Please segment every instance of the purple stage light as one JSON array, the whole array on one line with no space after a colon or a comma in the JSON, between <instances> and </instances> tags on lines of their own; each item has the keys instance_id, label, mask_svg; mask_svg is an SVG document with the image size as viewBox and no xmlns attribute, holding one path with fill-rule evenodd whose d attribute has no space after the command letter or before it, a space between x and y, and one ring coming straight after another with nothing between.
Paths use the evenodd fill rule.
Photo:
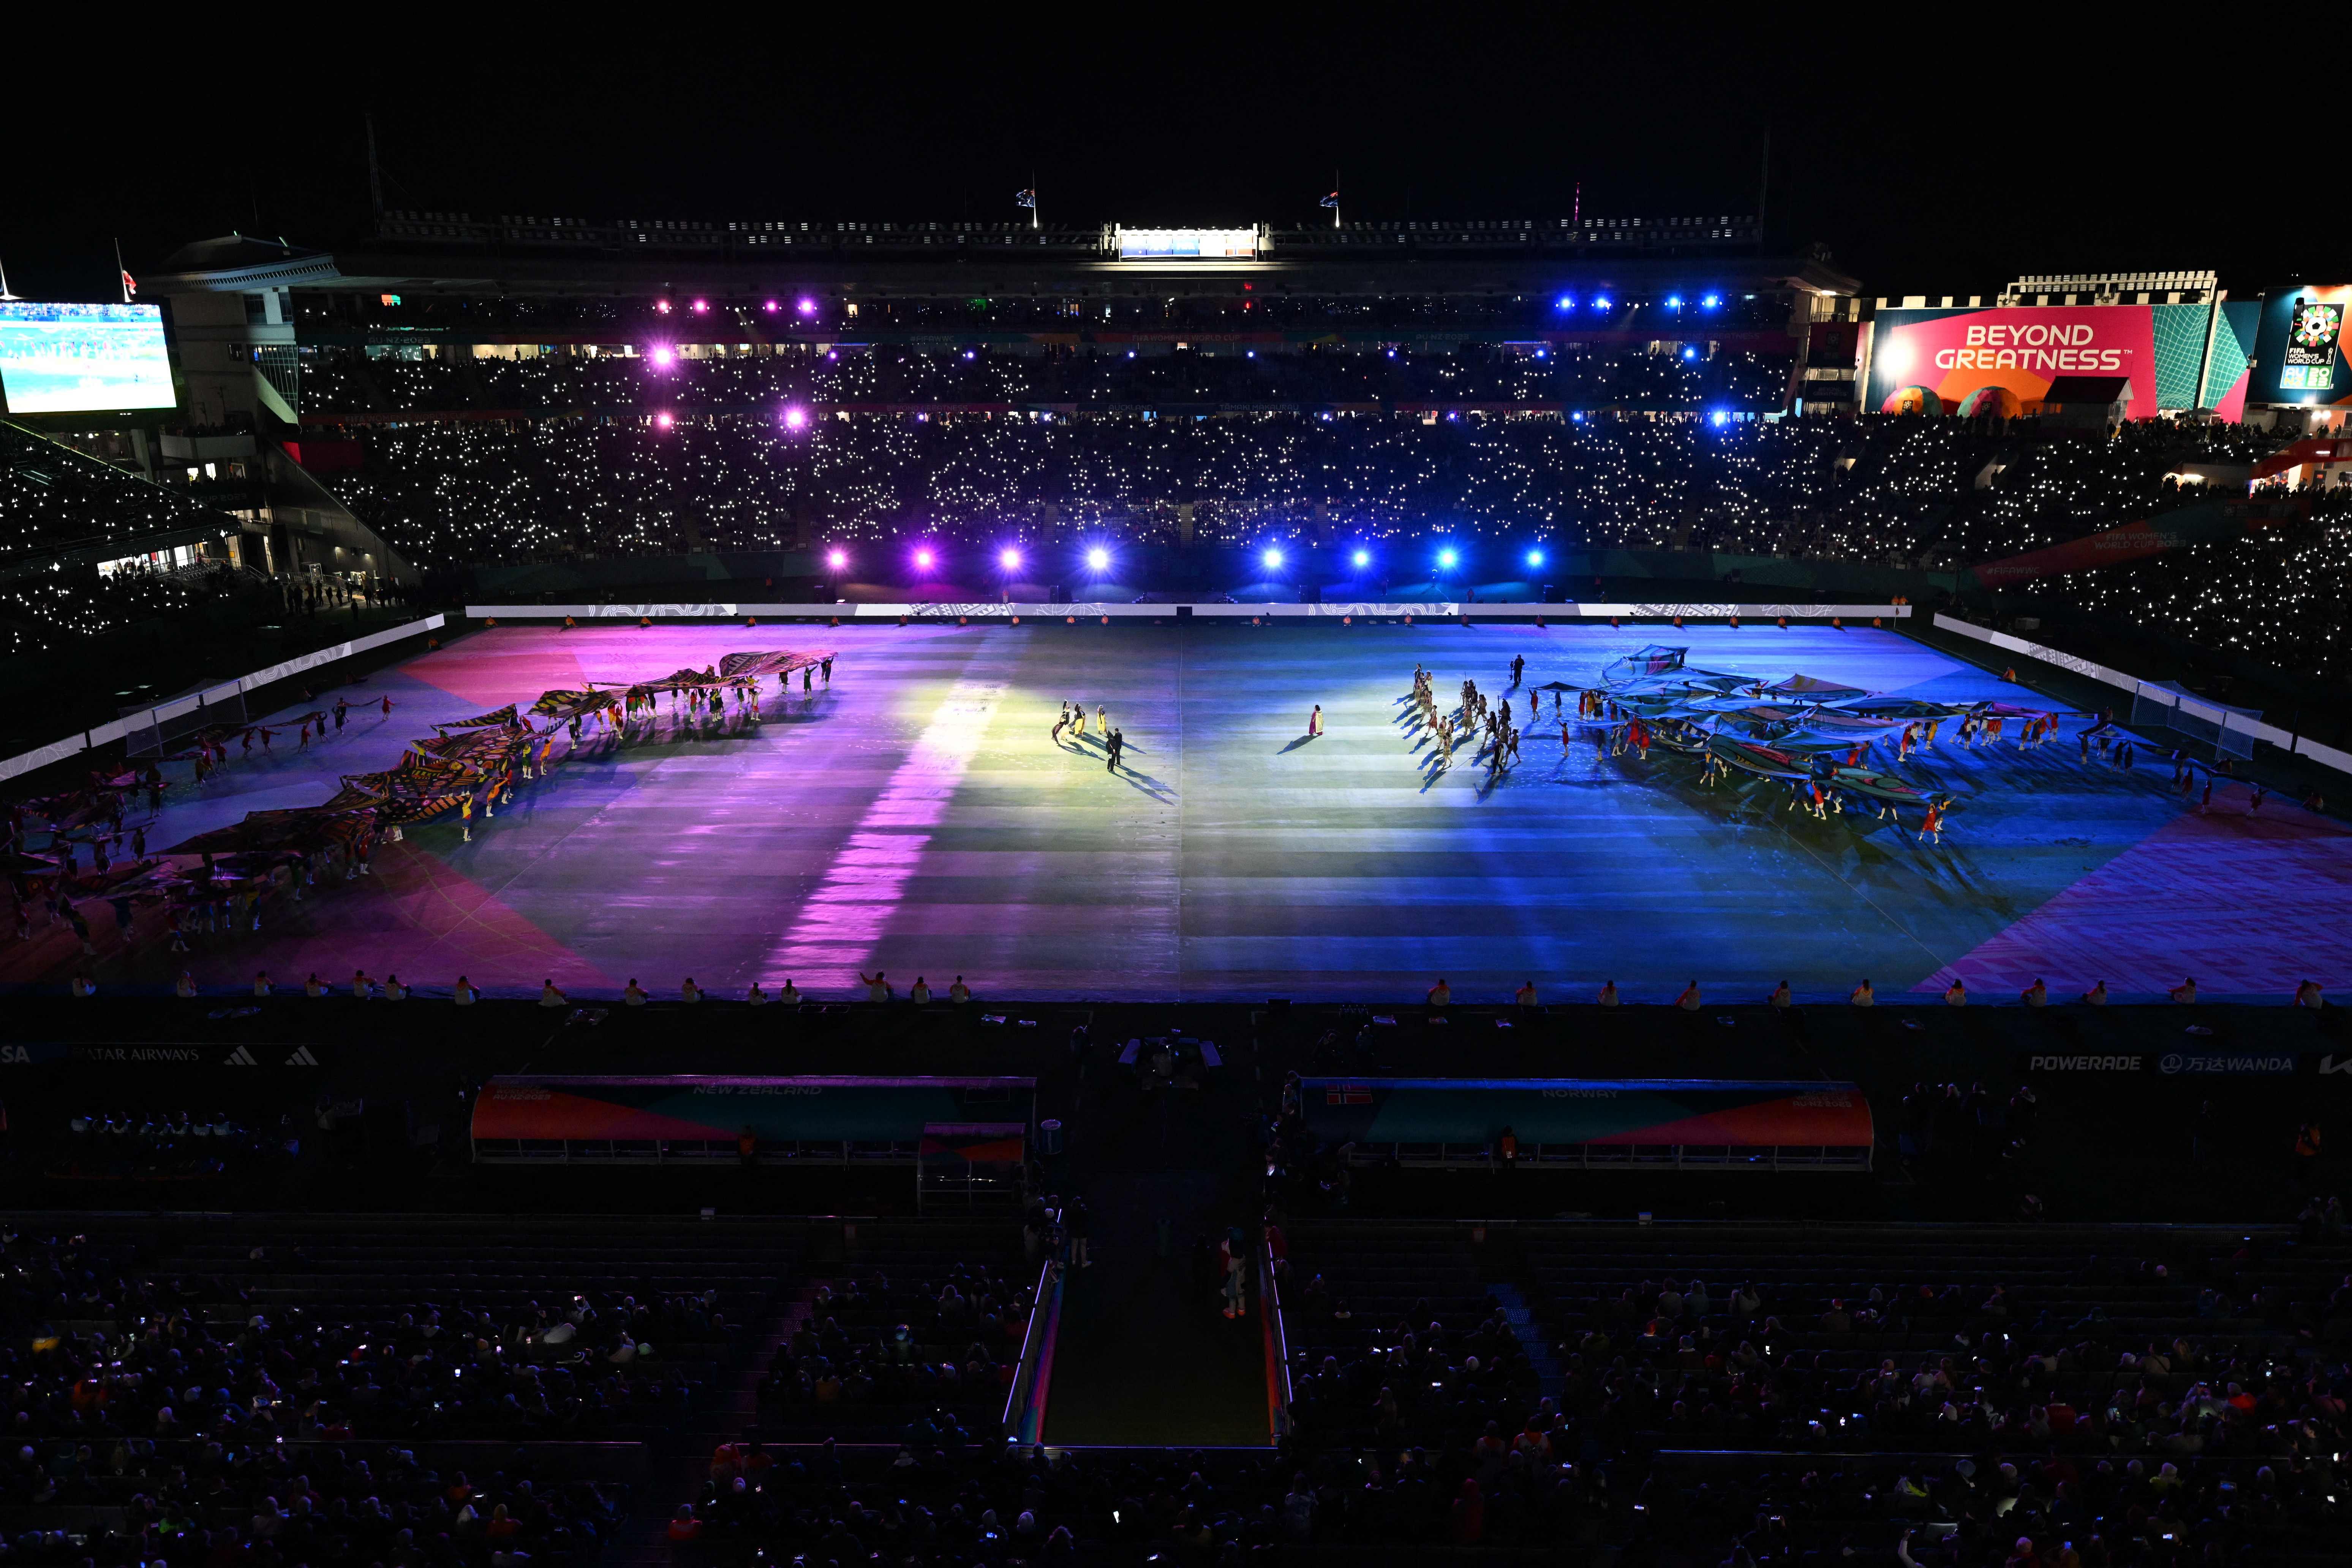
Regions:
<instances>
[{"instance_id":1,"label":"purple stage light","mask_svg":"<svg viewBox=\"0 0 2352 1568\"><path fill-rule=\"evenodd\" d=\"M814 315L817 308L815 300L810 298L803 297L798 301L797 306L798 313L804 317Z\"/></svg>"},{"instance_id":2,"label":"purple stage light","mask_svg":"<svg viewBox=\"0 0 2352 1568\"><path fill-rule=\"evenodd\" d=\"M1022 563L1022 553L1017 548L1006 547L1000 552L1000 565L1008 570L1017 569Z\"/></svg>"},{"instance_id":3,"label":"purple stage light","mask_svg":"<svg viewBox=\"0 0 2352 1568\"><path fill-rule=\"evenodd\" d=\"M692 302L691 309L694 313L699 314L708 312L709 307L706 300L698 299Z\"/></svg>"},{"instance_id":4,"label":"purple stage light","mask_svg":"<svg viewBox=\"0 0 2352 1568\"><path fill-rule=\"evenodd\" d=\"M768 313L776 313L781 310L780 302L774 300L770 300L764 302L763 310Z\"/></svg>"},{"instance_id":5,"label":"purple stage light","mask_svg":"<svg viewBox=\"0 0 2352 1568\"><path fill-rule=\"evenodd\" d=\"M782 423L787 429L796 431L805 428L809 421L808 410L794 405L786 409L782 416Z\"/></svg>"},{"instance_id":6,"label":"purple stage light","mask_svg":"<svg viewBox=\"0 0 2352 1568\"><path fill-rule=\"evenodd\" d=\"M926 547L916 551L914 557L915 564L920 569L929 570L934 565L934 552Z\"/></svg>"},{"instance_id":7,"label":"purple stage light","mask_svg":"<svg viewBox=\"0 0 2352 1568\"><path fill-rule=\"evenodd\" d=\"M835 570L843 569L848 563L845 551L836 548L828 552L827 560L829 567Z\"/></svg>"},{"instance_id":8,"label":"purple stage light","mask_svg":"<svg viewBox=\"0 0 2352 1568\"><path fill-rule=\"evenodd\" d=\"M656 415L654 424L657 429L667 430L673 427L675 422L673 415L666 410Z\"/></svg>"},{"instance_id":9,"label":"purple stage light","mask_svg":"<svg viewBox=\"0 0 2352 1568\"><path fill-rule=\"evenodd\" d=\"M668 347L655 347L649 356L652 363L656 369L669 369L674 363L676 355Z\"/></svg>"},{"instance_id":10,"label":"purple stage light","mask_svg":"<svg viewBox=\"0 0 2352 1568\"><path fill-rule=\"evenodd\" d=\"M672 308L670 300L656 300L654 307L657 313L667 314L670 312Z\"/></svg>"}]
</instances>

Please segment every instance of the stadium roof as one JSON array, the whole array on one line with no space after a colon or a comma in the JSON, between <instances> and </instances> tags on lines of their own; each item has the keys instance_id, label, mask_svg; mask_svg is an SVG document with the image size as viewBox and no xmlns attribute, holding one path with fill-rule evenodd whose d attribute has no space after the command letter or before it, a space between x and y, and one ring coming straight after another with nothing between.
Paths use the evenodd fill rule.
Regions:
<instances>
[{"instance_id":1,"label":"stadium roof","mask_svg":"<svg viewBox=\"0 0 2352 1568\"><path fill-rule=\"evenodd\" d=\"M693 223L648 220L589 225L525 217L481 221L457 214L389 215L373 235L327 253L236 236L184 246L146 279L152 293L239 292L278 288L464 294L630 295L695 289L723 297L801 289L942 297L1230 291L1239 283L1278 290L1375 295L1526 293L1559 288L1783 289L1850 296L1860 287L1822 255L1758 256L1758 230L1750 218L1414 221L1251 229L1246 256L1123 258L1117 226L1029 227L1020 224Z\"/></svg>"}]
</instances>

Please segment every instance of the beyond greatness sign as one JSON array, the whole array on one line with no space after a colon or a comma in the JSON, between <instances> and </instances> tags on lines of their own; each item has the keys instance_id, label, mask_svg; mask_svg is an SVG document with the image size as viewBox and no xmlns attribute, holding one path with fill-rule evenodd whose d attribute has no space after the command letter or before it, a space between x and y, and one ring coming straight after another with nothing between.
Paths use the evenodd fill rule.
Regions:
<instances>
[{"instance_id":1,"label":"beyond greatness sign","mask_svg":"<svg viewBox=\"0 0 2352 1568\"><path fill-rule=\"evenodd\" d=\"M1941 310L1881 310L1872 334L1866 407L1882 411L2011 417L2037 413L2052 382L2061 376L2122 377L2127 418L2152 417L2158 410L2154 306L2127 305Z\"/></svg>"}]
</instances>

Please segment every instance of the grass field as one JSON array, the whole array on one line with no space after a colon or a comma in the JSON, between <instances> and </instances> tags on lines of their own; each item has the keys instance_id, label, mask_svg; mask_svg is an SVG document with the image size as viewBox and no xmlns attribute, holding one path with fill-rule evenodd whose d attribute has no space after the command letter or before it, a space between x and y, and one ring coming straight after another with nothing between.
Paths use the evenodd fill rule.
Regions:
<instances>
[{"instance_id":1,"label":"grass field","mask_svg":"<svg viewBox=\"0 0 2352 1568\"><path fill-rule=\"evenodd\" d=\"M963 974L982 995L1408 998L1444 974L1460 996L1500 999L1531 978L1549 1000L1585 994L1605 978L1645 997L1698 980L1711 996L1752 996L1785 977L1801 992L1839 995L1865 975L1884 993L1942 989L1952 974L2003 996L2041 974L2058 991L2104 978L2117 994L2157 992L2192 973L2207 993L2283 996L2302 977L2352 984L2352 833L2275 799L2251 816L2242 787L2224 787L2208 816L2182 808L2158 748L2130 776L2080 763L2074 742L1969 752L1946 742L1901 771L1956 800L1943 843L1856 814L1814 822L1771 785L1700 787L1694 763L1657 750L1645 762L1530 725L1517 766L1496 780L1465 761L1439 776L1403 715L1416 661L1451 695L1465 677L1506 695L1514 655L1528 658L1527 682L1594 680L1603 663L1651 640L1688 644L1691 664L1777 679L1798 671L1887 693L2044 700L1896 633L1823 628L1170 626L491 628L345 689L362 707L345 731L298 753L286 737L168 804L149 838L161 846L258 808L315 803L344 774L385 767L432 724L587 680L648 679L743 647L838 647L831 690L765 701L769 721L746 735L591 751L530 785L464 842L455 821L417 826L376 854L377 876L272 904L259 935L199 938L191 966L206 984L396 971L408 983L617 988L632 977L667 993L686 975L723 992L757 979L843 995L878 966L899 986ZM1061 700L1102 705L1128 738L1127 769L1110 773L1097 744L1048 739ZM102 931L100 976L160 983L178 966L155 940L128 949ZM62 977L75 960L62 932L39 931L0 963L6 979ZM1306 740L1308 710L1321 703L1328 732Z\"/></svg>"}]
</instances>

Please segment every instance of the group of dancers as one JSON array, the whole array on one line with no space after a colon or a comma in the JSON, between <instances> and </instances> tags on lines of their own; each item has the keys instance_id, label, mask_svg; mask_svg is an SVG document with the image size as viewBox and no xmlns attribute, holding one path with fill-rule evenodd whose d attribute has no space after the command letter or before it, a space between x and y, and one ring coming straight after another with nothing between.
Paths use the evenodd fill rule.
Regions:
<instances>
[{"instance_id":1,"label":"group of dancers","mask_svg":"<svg viewBox=\"0 0 2352 1568\"><path fill-rule=\"evenodd\" d=\"M1485 758L1492 775L1518 761L1521 733L1507 696L1498 703L1491 700L1470 678L1464 679L1457 705L1441 712L1434 692L1434 677L1417 664L1413 673L1412 700L1423 728L1433 740L1436 767L1442 772L1451 768L1456 745L1474 744L1473 759ZM1529 699L1531 709L1540 700Z\"/></svg>"},{"instance_id":2,"label":"group of dancers","mask_svg":"<svg viewBox=\"0 0 2352 1568\"><path fill-rule=\"evenodd\" d=\"M1065 700L1051 733L1052 742L1059 748L1066 732L1073 742L1082 747L1090 723L1097 733L1105 752L1107 771L1115 773L1119 769L1125 746L1123 730L1111 726L1104 705L1098 702L1090 720L1084 702Z\"/></svg>"}]
</instances>

